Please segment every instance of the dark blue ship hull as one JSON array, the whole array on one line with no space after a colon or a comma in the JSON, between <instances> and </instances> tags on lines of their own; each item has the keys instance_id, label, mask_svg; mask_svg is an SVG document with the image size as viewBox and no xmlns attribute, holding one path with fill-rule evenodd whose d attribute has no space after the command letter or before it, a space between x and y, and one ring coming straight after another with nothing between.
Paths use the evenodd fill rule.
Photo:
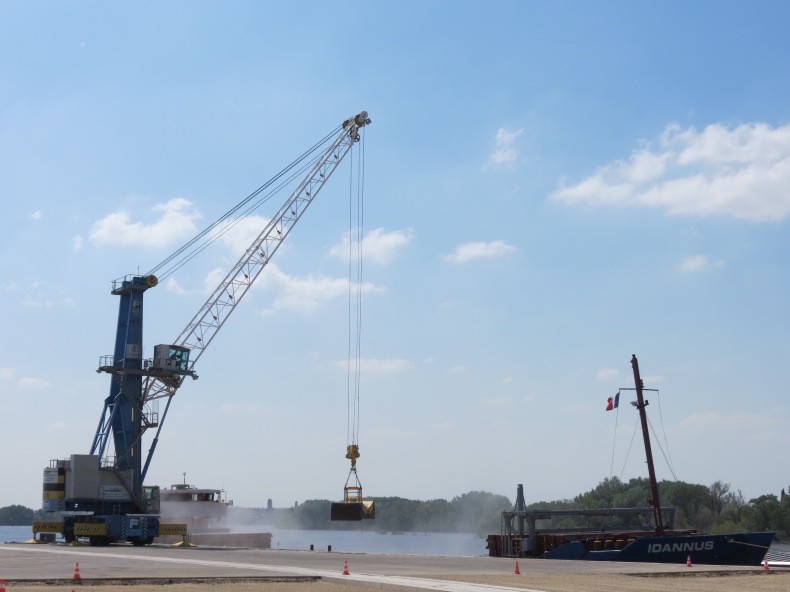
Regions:
<instances>
[{"instance_id":1,"label":"dark blue ship hull","mask_svg":"<svg viewBox=\"0 0 790 592\"><path fill-rule=\"evenodd\" d=\"M741 533L713 535L696 534L677 536L647 536L643 538L637 538L619 550L589 550L583 541L570 541L542 555L542 557L550 559L667 563L684 564L690 559L692 563L716 565L731 565L758 566L762 564L769 546L776 536L775 532Z\"/></svg>"}]
</instances>

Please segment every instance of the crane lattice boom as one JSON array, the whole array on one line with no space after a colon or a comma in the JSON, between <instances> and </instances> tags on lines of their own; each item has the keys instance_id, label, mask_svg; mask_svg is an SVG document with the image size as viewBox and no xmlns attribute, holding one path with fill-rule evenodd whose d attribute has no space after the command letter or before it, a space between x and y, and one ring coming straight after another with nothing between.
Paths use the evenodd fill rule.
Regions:
<instances>
[{"instance_id":1,"label":"crane lattice boom","mask_svg":"<svg viewBox=\"0 0 790 592\"><path fill-rule=\"evenodd\" d=\"M359 140L359 129L370 122L365 111L343 122L343 129L314 165L308 174L254 241L174 342L190 350L189 370L193 370L195 364L287 236L355 142ZM184 376L176 376L173 381L150 376L145 385L145 401L163 397L173 396L183 381Z\"/></svg>"}]
</instances>

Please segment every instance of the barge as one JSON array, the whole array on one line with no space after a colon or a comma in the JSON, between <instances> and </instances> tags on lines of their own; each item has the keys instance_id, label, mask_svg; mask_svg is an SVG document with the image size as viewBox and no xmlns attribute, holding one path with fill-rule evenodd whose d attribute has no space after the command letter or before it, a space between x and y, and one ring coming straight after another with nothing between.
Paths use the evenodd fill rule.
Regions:
<instances>
[{"instance_id":1,"label":"barge","mask_svg":"<svg viewBox=\"0 0 790 592\"><path fill-rule=\"evenodd\" d=\"M699 533L693 529L674 529L674 508L662 508L654 467L645 408L649 402L643 396L643 385L636 356L631 359L637 400L633 404L639 412L646 454L651 494L648 507L636 508L589 509L526 509L522 485L518 485L516 504L512 511L503 512L501 533L488 536L487 545L490 556L521 557L536 557L550 559L672 563L757 566L763 563L777 532L752 532L710 535ZM539 528L538 521L569 516L622 517L638 517L646 525L652 521L652 526L611 530Z\"/></svg>"}]
</instances>

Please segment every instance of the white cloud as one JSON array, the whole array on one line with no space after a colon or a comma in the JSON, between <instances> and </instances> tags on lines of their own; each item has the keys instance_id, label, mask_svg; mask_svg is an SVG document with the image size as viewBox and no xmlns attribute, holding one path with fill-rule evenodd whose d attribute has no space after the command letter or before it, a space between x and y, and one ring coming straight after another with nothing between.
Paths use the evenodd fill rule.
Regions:
<instances>
[{"instance_id":1,"label":"white cloud","mask_svg":"<svg viewBox=\"0 0 790 592\"><path fill-rule=\"evenodd\" d=\"M12 377L15 373L14 369L12 368L8 368L2 367L4 368L0 368L0 379L8 379Z\"/></svg>"},{"instance_id":2,"label":"white cloud","mask_svg":"<svg viewBox=\"0 0 790 592\"><path fill-rule=\"evenodd\" d=\"M364 261L369 261L375 264L383 265L389 263L397 257L398 253L412 241L414 233L410 228L386 233L383 228L376 228L363 237L360 251ZM340 243L332 247L329 251L330 256L347 260L350 252L357 253L357 244L350 245L350 233L347 232L342 238Z\"/></svg>"},{"instance_id":3,"label":"white cloud","mask_svg":"<svg viewBox=\"0 0 790 592\"><path fill-rule=\"evenodd\" d=\"M701 255L694 256L689 256L684 258L679 265L679 271L686 273L694 273L710 267L721 267L724 265L724 261L710 261L707 256Z\"/></svg>"},{"instance_id":4,"label":"white cloud","mask_svg":"<svg viewBox=\"0 0 790 592\"><path fill-rule=\"evenodd\" d=\"M493 258L505 256L516 251L515 247L500 240L487 243L481 242L473 242L459 245L451 255L444 256L443 259L456 263L464 263L472 260Z\"/></svg>"},{"instance_id":5,"label":"white cloud","mask_svg":"<svg viewBox=\"0 0 790 592\"><path fill-rule=\"evenodd\" d=\"M18 382L18 386L23 389L30 390L38 390L46 388L51 384L41 379L30 377L21 377Z\"/></svg>"},{"instance_id":6,"label":"white cloud","mask_svg":"<svg viewBox=\"0 0 790 592\"><path fill-rule=\"evenodd\" d=\"M362 359L360 362L360 367L363 374L387 374L404 370L409 366L409 361L405 359Z\"/></svg>"},{"instance_id":7,"label":"white cloud","mask_svg":"<svg viewBox=\"0 0 790 592\"><path fill-rule=\"evenodd\" d=\"M349 291L349 281L345 278L333 278L320 275L310 275L303 277L290 276L282 271L273 263L269 263L265 271L260 277L255 285L259 288L277 294L271 307L265 313L270 314L279 310L290 310L305 313L310 313L318 309L326 303L339 298L347 298ZM361 286L361 293L374 293L384 291L368 282L364 282ZM216 286L220 280L212 285Z\"/></svg>"},{"instance_id":8,"label":"white cloud","mask_svg":"<svg viewBox=\"0 0 790 592\"><path fill-rule=\"evenodd\" d=\"M601 167L592 175L575 184L562 186L550 195L550 199L569 204L636 206L660 208L673 215L705 217L722 216L759 221L780 221L790 213L790 124L775 128L763 123L751 123L730 129L720 124L711 124L700 132L692 128L683 131L676 125L669 125L655 142L655 146L639 149L626 159L615 161Z\"/></svg>"},{"instance_id":9,"label":"white cloud","mask_svg":"<svg viewBox=\"0 0 790 592\"><path fill-rule=\"evenodd\" d=\"M378 425L372 427L369 431L369 438L378 440L376 441L389 442L395 440L399 440L411 442L418 438L418 434L415 434L414 431L407 427L386 425Z\"/></svg>"},{"instance_id":10,"label":"white cloud","mask_svg":"<svg viewBox=\"0 0 790 592\"><path fill-rule=\"evenodd\" d=\"M82 250L83 246L83 237L77 233L72 239L72 249L74 252L78 252Z\"/></svg>"},{"instance_id":11,"label":"white cloud","mask_svg":"<svg viewBox=\"0 0 790 592\"><path fill-rule=\"evenodd\" d=\"M708 262L707 257L703 255L693 256L685 257L682 261L680 265L680 270L684 272L692 272L697 271L707 266Z\"/></svg>"},{"instance_id":12,"label":"white cloud","mask_svg":"<svg viewBox=\"0 0 790 592\"><path fill-rule=\"evenodd\" d=\"M489 156L487 166L495 168L502 167L512 167L517 161L519 153L515 145L516 141L523 133L523 129L512 131L508 131L504 128L499 128L496 137L496 142L494 150Z\"/></svg>"},{"instance_id":13,"label":"white cloud","mask_svg":"<svg viewBox=\"0 0 790 592\"><path fill-rule=\"evenodd\" d=\"M514 397L507 395L502 396L484 397L480 400L480 404L487 406L501 407L506 406L511 406L514 402Z\"/></svg>"},{"instance_id":14,"label":"white cloud","mask_svg":"<svg viewBox=\"0 0 790 592\"><path fill-rule=\"evenodd\" d=\"M188 293L188 290L184 289L177 281L174 277L170 276L172 277L167 278L167 281L165 285L167 291L172 292L179 295L183 295Z\"/></svg>"},{"instance_id":15,"label":"white cloud","mask_svg":"<svg viewBox=\"0 0 790 592\"><path fill-rule=\"evenodd\" d=\"M334 278L317 274L300 277L289 275L281 270L275 263L269 262L250 289L256 292L269 294L265 298L270 300L270 306L262 312L269 314L284 310L295 311L302 313L312 313L331 301L341 298L347 298L349 293L349 282L347 278ZM178 295L193 294L211 295L226 278L228 269L217 267L205 274L197 288L183 287L174 276L168 277L165 285L168 291ZM362 293L371 293L382 292L385 290L367 282L362 284ZM235 241L231 238L229 244Z\"/></svg>"},{"instance_id":16,"label":"white cloud","mask_svg":"<svg viewBox=\"0 0 790 592\"><path fill-rule=\"evenodd\" d=\"M409 361L405 359L362 359L360 362L360 370L362 374L389 374L402 371L409 366ZM334 364L340 368L344 369L348 368L348 361L339 361Z\"/></svg>"},{"instance_id":17,"label":"white cloud","mask_svg":"<svg viewBox=\"0 0 790 592\"><path fill-rule=\"evenodd\" d=\"M454 431L458 428L458 423L450 419L446 419L442 421L433 422L429 423L426 427L427 433L432 433Z\"/></svg>"},{"instance_id":18,"label":"white cloud","mask_svg":"<svg viewBox=\"0 0 790 592\"><path fill-rule=\"evenodd\" d=\"M226 413L244 415L260 415L270 411L269 407L261 403L245 403L241 404L233 403L225 403L220 406L220 411Z\"/></svg>"},{"instance_id":19,"label":"white cloud","mask_svg":"<svg viewBox=\"0 0 790 592\"><path fill-rule=\"evenodd\" d=\"M227 275L229 271L219 268L215 268L206 275L203 280L203 289L206 294L210 294L214 292ZM184 290L175 282L171 283L168 283L168 290L174 291L175 293L179 293L179 290ZM269 264L268 268L274 268L274 264Z\"/></svg>"},{"instance_id":20,"label":"white cloud","mask_svg":"<svg viewBox=\"0 0 790 592\"><path fill-rule=\"evenodd\" d=\"M596 379L603 381L611 381L620 378L620 371L616 369L606 368L601 368L596 374Z\"/></svg>"},{"instance_id":21,"label":"white cloud","mask_svg":"<svg viewBox=\"0 0 790 592\"><path fill-rule=\"evenodd\" d=\"M36 221L40 220L43 216L42 212L37 210L32 215L31 213L31 218L35 221Z\"/></svg>"},{"instance_id":22,"label":"white cloud","mask_svg":"<svg viewBox=\"0 0 790 592\"><path fill-rule=\"evenodd\" d=\"M735 432L744 434L754 431L762 431L768 426L777 424L778 419L768 414L757 414L741 412L726 414L715 411L696 413L686 418L677 425L680 430L688 430L692 433L708 430L715 432L731 433Z\"/></svg>"},{"instance_id":23,"label":"white cloud","mask_svg":"<svg viewBox=\"0 0 790 592\"><path fill-rule=\"evenodd\" d=\"M151 210L159 217L156 221L149 223L131 221L131 214L127 211L114 212L95 222L89 233L89 240L98 245L110 245L155 247L166 246L193 236L197 232L195 222L201 216L192 207L192 203L183 198L171 199L167 203L154 206Z\"/></svg>"},{"instance_id":24,"label":"white cloud","mask_svg":"<svg viewBox=\"0 0 790 592\"><path fill-rule=\"evenodd\" d=\"M231 221L219 237L219 241L230 248L234 256L240 257L264 229L271 220L259 215L249 215L249 216Z\"/></svg>"},{"instance_id":25,"label":"white cloud","mask_svg":"<svg viewBox=\"0 0 790 592\"><path fill-rule=\"evenodd\" d=\"M66 288L51 288L48 282L36 280L29 283L22 288L14 284L14 290L23 290L23 296L22 305L31 308L51 308L59 306L71 305L75 302Z\"/></svg>"}]
</instances>

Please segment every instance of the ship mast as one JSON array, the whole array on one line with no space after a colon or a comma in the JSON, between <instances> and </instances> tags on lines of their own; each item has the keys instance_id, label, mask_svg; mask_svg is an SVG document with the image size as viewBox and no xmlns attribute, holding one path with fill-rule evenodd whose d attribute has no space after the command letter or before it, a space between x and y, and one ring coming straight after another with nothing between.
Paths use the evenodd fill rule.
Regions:
<instances>
[{"instance_id":1,"label":"ship mast","mask_svg":"<svg viewBox=\"0 0 790 592\"><path fill-rule=\"evenodd\" d=\"M636 406L639 412L643 435L652 499L649 500L649 504L653 507L655 530L657 536L663 536L664 532L664 526L660 503L659 491L654 466L647 419L645 407L650 403L643 398L643 384L640 376L637 358L633 354L631 362L633 370L636 394L637 398Z\"/></svg>"}]
</instances>

